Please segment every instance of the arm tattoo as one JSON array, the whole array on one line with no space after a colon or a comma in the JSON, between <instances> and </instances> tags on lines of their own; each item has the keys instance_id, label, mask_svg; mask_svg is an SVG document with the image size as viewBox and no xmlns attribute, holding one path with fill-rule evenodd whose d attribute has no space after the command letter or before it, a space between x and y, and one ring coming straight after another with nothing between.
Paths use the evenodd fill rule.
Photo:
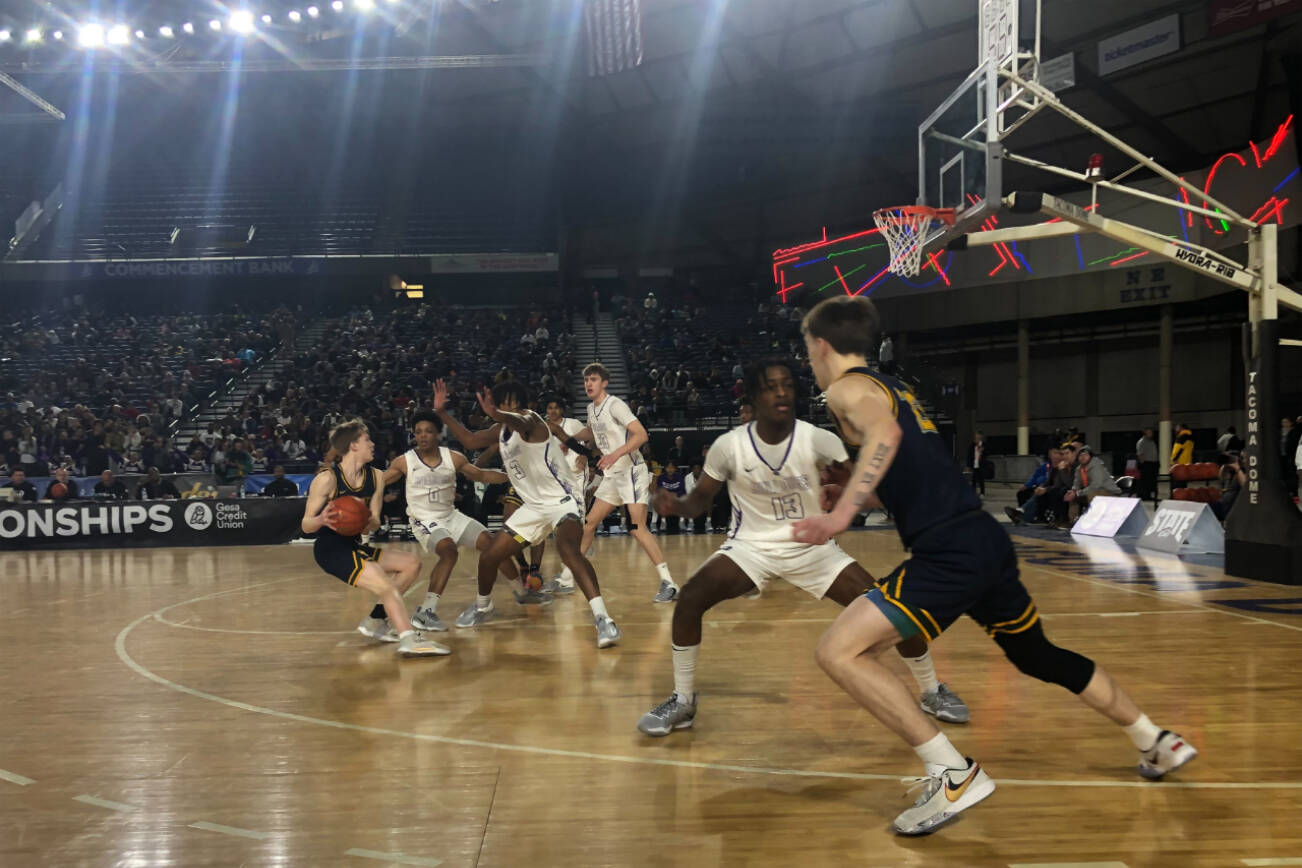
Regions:
<instances>
[{"instance_id":1,"label":"arm tattoo","mask_svg":"<svg viewBox=\"0 0 1302 868\"><path fill-rule=\"evenodd\" d=\"M879 481L880 470L890 452L890 448L885 443L879 443L872 455L864 472L861 476L854 495L854 502L857 507L862 507L873 493Z\"/></svg>"}]
</instances>

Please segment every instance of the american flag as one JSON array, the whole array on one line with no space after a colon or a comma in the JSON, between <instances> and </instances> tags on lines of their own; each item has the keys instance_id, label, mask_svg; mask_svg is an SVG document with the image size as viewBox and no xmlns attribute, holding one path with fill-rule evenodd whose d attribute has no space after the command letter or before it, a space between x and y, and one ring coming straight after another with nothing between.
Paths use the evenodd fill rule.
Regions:
<instances>
[{"instance_id":1,"label":"american flag","mask_svg":"<svg viewBox=\"0 0 1302 868\"><path fill-rule=\"evenodd\" d=\"M588 72L590 76L611 74L640 65L643 58L643 42L641 24L640 0L586 0L584 15L589 43L589 55Z\"/></svg>"}]
</instances>

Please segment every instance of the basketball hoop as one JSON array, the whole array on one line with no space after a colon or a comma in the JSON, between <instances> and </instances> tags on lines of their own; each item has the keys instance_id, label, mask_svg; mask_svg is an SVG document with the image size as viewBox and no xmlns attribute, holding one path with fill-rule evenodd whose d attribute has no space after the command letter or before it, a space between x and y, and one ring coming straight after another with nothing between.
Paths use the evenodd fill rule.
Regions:
<instances>
[{"instance_id":1,"label":"basketball hoop","mask_svg":"<svg viewBox=\"0 0 1302 868\"><path fill-rule=\"evenodd\" d=\"M874 211L874 221L889 246L890 254L889 270L902 277L913 277L919 275L924 249L955 223L954 209L940 209L923 206L897 206Z\"/></svg>"}]
</instances>

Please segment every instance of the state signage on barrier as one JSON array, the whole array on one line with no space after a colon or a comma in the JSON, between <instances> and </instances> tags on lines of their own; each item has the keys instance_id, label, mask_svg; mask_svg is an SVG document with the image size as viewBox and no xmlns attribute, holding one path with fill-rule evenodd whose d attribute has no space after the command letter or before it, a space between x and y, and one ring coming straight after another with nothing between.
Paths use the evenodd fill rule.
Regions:
<instances>
[{"instance_id":1,"label":"state signage on barrier","mask_svg":"<svg viewBox=\"0 0 1302 868\"><path fill-rule=\"evenodd\" d=\"M0 504L0 549L64 549L181 546L265 545L286 543L299 534L304 502L298 499L261 498L254 500L179 500L144 502L119 501L103 502L89 501Z\"/></svg>"},{"instance_id":2,"label":"state signage on barrier","mask_svg":"<svg viewBox=\"0 0 1302 868\"><path fill-rule=\"evenodd\" d=\"M1125 536L1137 536L1143 533L1149 524L1149 518L1142 501L1136 498L1108 496L1097 496L1091 500L1089 508L1072 527L1071 534L1078 535L1102 537Z\"/></svg>"},{"instance_id":3,"label":"state signage on barrier","mask_svg":"<svg viewBox=\"0 0 1302 868\"><path fill-rule=\"evenodd\" d=\"M1143 548L1178 554L1182 552L1223 554L1225 550L1225 537L1223 528L1207 503L1168 500L1162 502L1153 519L1136 545Z\"/></svg>"}]
</instances>

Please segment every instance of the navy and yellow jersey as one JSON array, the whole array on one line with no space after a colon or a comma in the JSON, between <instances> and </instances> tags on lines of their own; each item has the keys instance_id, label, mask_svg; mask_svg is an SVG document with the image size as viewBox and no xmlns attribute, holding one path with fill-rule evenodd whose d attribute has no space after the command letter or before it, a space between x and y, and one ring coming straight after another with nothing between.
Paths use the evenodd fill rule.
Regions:
<instances>
[{"instance_id":1,"label":"navy and yellow jersey","mask_svg":"<svg viewBox=\"0 0 1302 868\"><path fill-rule=\"evenodd\" d=\"M377 470L369 465L364 466L365 477L360 486L355 488L348 483L341 467L338 463L333 463L320 472L328 472L333 475L334 489L328 496L327 503L345 495L354 496L363 500L369 507L378 485L377 478L379 474ZM339 539L360 540L360 535L353 537L344 537L324 525L317 532L317 539L332 537Z\"/></svg>"},{"instance_id":2,"label":"navy and yellow jersey","mask_svg":"<svg viewBox=\"0 0 1302 868\"><path fill-rule=\"evenodd\" d=\"M922 533L932 527L982 508L981 501L966 480L934 424L926 415L911 390L894 378L865 367L855 367L846 371L842 377L857 376L868 380L885 393L902 433L895 457L876 490L876 495L892 516L902 540L907 547ZM831 414L844 441L854 450L860 446L849 439L836 416Z\"/></svg>"}]
</instances>

